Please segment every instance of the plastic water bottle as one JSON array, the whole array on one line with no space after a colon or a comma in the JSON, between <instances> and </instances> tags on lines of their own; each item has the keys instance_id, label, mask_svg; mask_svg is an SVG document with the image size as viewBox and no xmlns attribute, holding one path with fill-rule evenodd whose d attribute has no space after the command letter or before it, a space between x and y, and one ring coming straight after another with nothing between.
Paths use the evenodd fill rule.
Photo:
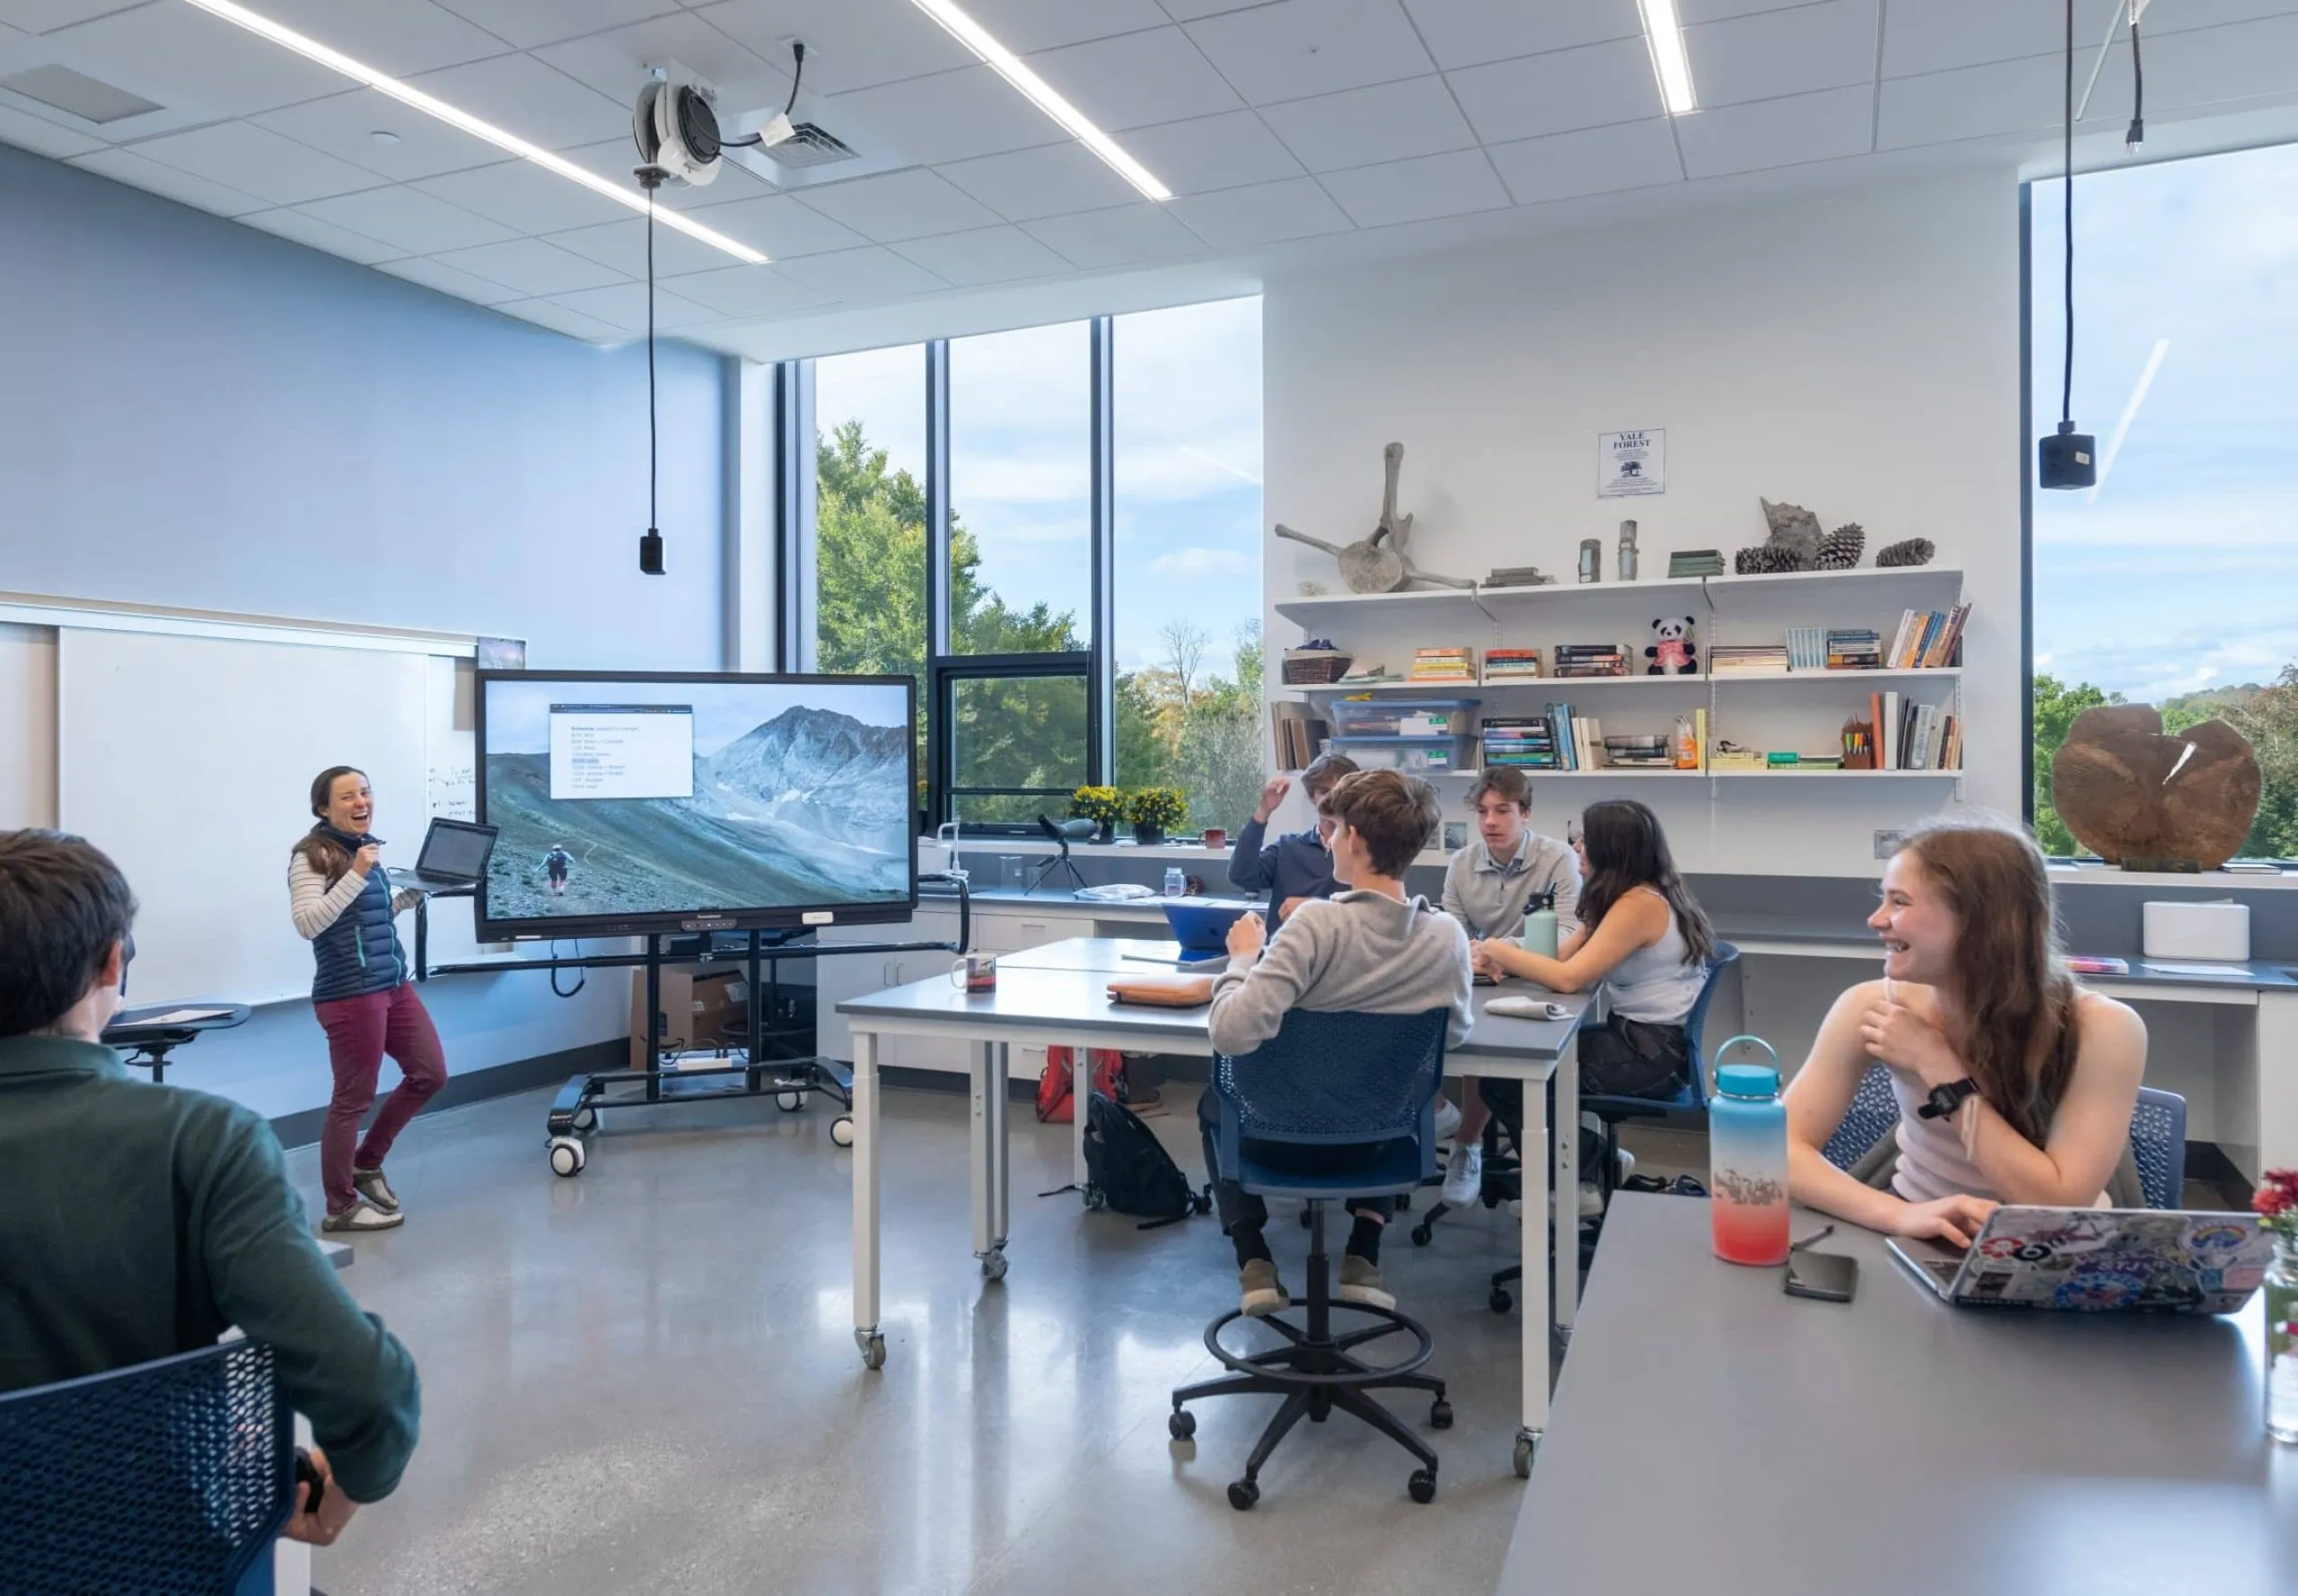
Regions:
<instances>
[{"instance_id":1,"label":"plastic water bottle","mask_svg":"<svg viewBox=\"0 0 2298 1596\"><path fill-rule=\"evenodd\" d=\"M1734 1038L1716 1051L1719 1058L1738 1042L1752 1043L1772 1055L1772 1065L1717 1065L1715 1092L1709 1101L1713 1250L1719 1258L1740 1264L1773 1267L1786 1261L1790 1244L1786 1119L1775 1051L1758 1038Z\"/></svg>"},{"instance_id":2,"label":"plastic water bottle","mask_svg":"<svg viewBox=\"0 0 2298 1596\"><path fill-rule=\"evenodd\" d=\"M1531 900L1531 911L1525 916L1520 938L1520 945L1524 951L1553 959L1558 955L1558 919L1554 908L1554 894L1552 890Z\"/></svg>"},{"instance_id":3,"label":"plastic water bottle","mask_svg":"<svg viewBox=\"0 0 2298 1596\"><path fill-rule=\"evenodd\" d=\"M1184 895L1186 888L1185 874L1179 866L1169 866L1164 873L1162 892L1165 897L1177 898Z\"/></svg>"}]
</instances>

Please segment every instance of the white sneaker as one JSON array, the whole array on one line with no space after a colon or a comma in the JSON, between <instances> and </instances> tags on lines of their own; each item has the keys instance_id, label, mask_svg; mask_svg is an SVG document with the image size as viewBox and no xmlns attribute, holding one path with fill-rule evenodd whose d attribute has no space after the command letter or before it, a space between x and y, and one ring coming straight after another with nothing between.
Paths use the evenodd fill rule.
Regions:
<instances>
[{"instance_id":1,"label":"white sneaker","mask_svg":"<svg viewBox=\"0 0 2298 1596\"><path fill-rule=\"evenodd\" d=\"M1605 1202L1601 1190L1594 1183L1583 1183L1578 1188L1578 1215L1583 1220L1599 1218L1605 1213Z\"/></svg>"},{"instance_id":2,"label":"white sneaker","mask_svg":"<svg viewBox=\"0 0 2298 1596\"><path fill-rule=\"evenodd\" d=\"M1479 1200L1482 1182L1482 1145L1470 1143L1456 1146L1449 1158L1446 1176L1442 1189L1442 1198L1448 1206L1458 1208L1467 1206Z\"/></svg>"},{"instance_id":3,"label":"white sneaker","mask_svg":"<svg viewBox=\"0 0 2298 1596\"><path fill-rule=\"evenodd\" d=\"M1636 1161L1634 1153L1622 1145L1617 1149L1617 1168L1615 1186L1622 1185L1634 1171Z\"/></svg>"},{"instance_id":4,"label":"white sneaker","mask_svg":"<svg viewBox=\"0 0 2298 1596\"><path fill-rule=\"evenodd\" d=\"M343 1213L326 1215L321 1223L321 1230L326 1232L372 1232L399 1227L405 1222L402 1215L386 1213L363 1199Z\"/></svg>"},{"instance_id":5,"label":"white sneaker","mask_svg":"<svg viewBox=\"0 0 2298 1596\"><path fill-rule=\"evenodd\" d=\"M1462 1119L1460 1109L1449 1099L1438 1097L1434 1110L1434 1136L1439 1143L1452 1141L1456 1136Z\"/></svg>"}]
</instances>

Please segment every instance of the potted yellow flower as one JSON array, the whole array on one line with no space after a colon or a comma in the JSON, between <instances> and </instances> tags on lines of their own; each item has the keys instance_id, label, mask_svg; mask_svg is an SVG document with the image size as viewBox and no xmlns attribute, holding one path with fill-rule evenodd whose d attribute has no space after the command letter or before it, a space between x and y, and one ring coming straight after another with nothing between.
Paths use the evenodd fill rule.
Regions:
<instances>
[{"instance_id":1,"label":"potted yellow flower","mask_svg":"<svg viewBox=\"0 0 2298 1596\"><path fill-rule=\"evenodd\" d=\"M1136 841L1146 846L1163 843L1168 830L1180 825L1186 818L1188 808L1185 794L1172 787L1152 786L1134 790L1127 797L1127 813L1134 827Z\"/></svg>"},{"instance_id":2,"label":"potted yellow flower","mask_svg":"<svg viewBox=\"0 0 2298 1596\"><path fill-rule=\"evenodd\" d=\"M1072 800L1072 816L1093 820L1099 828L1092 840L1098 843L1108 843L1113 840L1115 825L1128 819L1126 797L1113 785L1085 785L1074 790Z\"/></svg>"}]
</instances>

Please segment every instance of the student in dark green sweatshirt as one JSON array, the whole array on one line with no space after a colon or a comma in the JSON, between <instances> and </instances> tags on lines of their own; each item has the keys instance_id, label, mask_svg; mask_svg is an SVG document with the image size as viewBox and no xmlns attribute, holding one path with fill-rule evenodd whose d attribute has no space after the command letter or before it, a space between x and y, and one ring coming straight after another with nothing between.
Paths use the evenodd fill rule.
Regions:
<instances>
[{"instance_id":1,"label":"student in dark green sweatshirt","mask_svg":"<svg viewBox=\"0 0 2298 1596\"><path fill-rule=\"evenodd\" d=\"M317 1513L300 1507L286 1533L321 1545L331 1543L359 1504L381 1500L396 1487L417 1440L420 1390L411 1356L375 1318L358 1310L314 1240L268 1123L249 1109L195 1091L131 1078L100 1035L116 1011L132 948L133 896L113 862L83 839L45 830L0 832L0 1392L117 1370L212 1344L231 1326L272 1346L285 1396L311 1422L325 1491Z\"/></svg>"}]
</instances>

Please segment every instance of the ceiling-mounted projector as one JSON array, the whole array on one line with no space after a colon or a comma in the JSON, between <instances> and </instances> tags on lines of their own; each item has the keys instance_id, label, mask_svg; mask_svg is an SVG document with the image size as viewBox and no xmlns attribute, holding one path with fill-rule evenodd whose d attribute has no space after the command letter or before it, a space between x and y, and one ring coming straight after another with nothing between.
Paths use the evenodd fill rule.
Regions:
<instances>
[{"instance_id":1,"label":"ceiling-mounted projector","mask_svg":"<svg viewBox=\"0 0 2298 1596\"><path fill-rule=\"evenodd\" d=\"M668 179L699 187L714 181L719 171L723 144L714 104L715 93L706 86L664 75L644 85L634 106L633 127L636 144L643 165L659 169Z\"/></svg>"}]
</instances>

